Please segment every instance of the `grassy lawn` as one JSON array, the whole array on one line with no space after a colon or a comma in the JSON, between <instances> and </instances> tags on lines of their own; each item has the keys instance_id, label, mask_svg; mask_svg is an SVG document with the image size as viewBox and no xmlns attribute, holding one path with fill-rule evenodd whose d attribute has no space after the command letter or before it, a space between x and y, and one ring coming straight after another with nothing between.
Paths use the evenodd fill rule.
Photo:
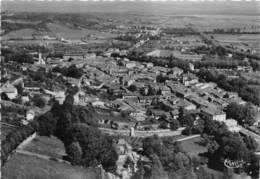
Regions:
<instances>
[{"instance_id":1,"label":"grassy lawn","mask_svg":"<svg viewBox=\"0 0 260 179\"><path fill-rule=\"evenodd\" d=\"M202 138L201 137L197 137L195 138L194 138L187 140L181 142L181 144L184 150L187 152L192 156L198 156L199 153L203 153L207 151L207 148L196 143L202 140Z\"/></svg>"},{"instance_id":2,"label":"grassy lawn","mask_svg":"<svg viewBox=\"0 0 260 179\"><path fill-rule=\"evenodd\" d=\"M37 136L31 143L25 146L24 150L31 152L37 153L39 154L46 155L51 157L58 158L62 159L62 156L65 155L65 149L63 144L62 141L61 141L55 137Z\"/></svg>"},{"instance_id":3,"label":"grassy lawn","mask_svg":"<svg viewBox=\"0 0 260 179\"><path fill-rule=\"evenodd\" d=\"M5 179L100 179L99 174L99 169L98 169L88 168L90 169L75 166L71 166L67 164L54 161L50 161L31 156L27 156L22 154L18 154L16 153L15 155L11 157L9 161L2 167L2 178Z\"/></svg>"}]
</instances>

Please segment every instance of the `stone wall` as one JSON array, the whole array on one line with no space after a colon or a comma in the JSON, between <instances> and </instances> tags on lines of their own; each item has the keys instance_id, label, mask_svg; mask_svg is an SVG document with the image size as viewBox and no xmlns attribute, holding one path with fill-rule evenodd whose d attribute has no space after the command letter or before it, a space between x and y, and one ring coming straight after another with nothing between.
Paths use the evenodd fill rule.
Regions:
<instances>
[{"instance_id":1,"label":"stone wall","mask_svg":"<svg viewBox=\"0 0 260 179\"><path fill-rule=\"evenodd\" d=\"M147 137L155 135L162 136L160 137L167 136L176 136L181 135L182 131L186 128L183 127L181 128L177 129L179 130L172 131L169 129L154 130L148 131L144 131L136 130L134 131L135 137ZM103 133L111 135L119 135L130 136L130 129L126 130L117 130L106 128L99 128Z\"/></svg>"}]
</instances>

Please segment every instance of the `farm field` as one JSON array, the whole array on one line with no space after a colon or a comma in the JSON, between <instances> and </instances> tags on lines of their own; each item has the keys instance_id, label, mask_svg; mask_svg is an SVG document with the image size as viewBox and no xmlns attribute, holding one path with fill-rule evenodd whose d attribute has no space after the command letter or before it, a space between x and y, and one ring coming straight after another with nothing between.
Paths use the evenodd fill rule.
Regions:
<instances>
[{"instance_id":1,"label":"farm field","mask_svg":"<svg viewBox=\"0 0 260 179\"><path fill-rule=\"evenodd\" d=\"M231 15L209 14L202 14L196 13L198 14L194 14L172 15L163 15L159 16L162 18L154 18L155 23L165 26L176 28L183 28L187 25L189 24L193 24L198 30L203 31L210 31L214 29L223 28L227 29L236 27L237 28L242 28L246 30L250 31L252 26L258 26L258 31L260 30L259 28L259 24L260 20L258 16L236 15ZM150 19L149 17L146 18Z\"/></svg>"},{"instance_id":2,"label":"farm field","mask_svg":"<svg viewBox=\"0 0 260 179\"><path fill-rule=\"evenodd\" d=\"M90 168L88 169L75 166L70 166L69 164L61 163L55 161L51 161L39 158L33 156L29 156L21 154L15 153L9 160L2 168L2 175L3 179L59 179L85 179L89 178L94 179L100 179L99 172L100 174L99 169L94 169Z\"/></svg>"},{"instance_id":3,"label":"farm field","mask_svg":"<svg viewBox=\"0 0 260 179\"><path fill-rule=\"evenodd\" d=\"M214 35L213 35L215 39L224 45L233 45L233 46L238 48L239 49L250 49L255 50L255 51L259 56L260 52L260 34L241 34L237 35L223 34L216 34Z\"/></svg>"},{"instance_id":4,"label":"farm field","mask_svg":"<svg viewBox=\"0 0 260 179\"><path fill-rule=\"evenodd\" d=\"M247 15L228 15L222 14L224 15L218 14L204 14L202 15L194 15L189 18L184 19L183 22L187 24L192 23L197 28L200 30L205 31L209 31L213 29L224 28L235 28L233 27L240 28L245 28L243 29L251 30L251 26L254 25L254 26L259 26L259 22L260 20L258 16L254 15L251 16ZM260 30L259 27L258 27L258 31Z\"/></svg>"},{"instance_id":5,"label":"farm field","mask_svg":"<svg viewBox=\"0 0 260 179\"><path fill-rule=\"evenodd\" d=\"M76 40L80 39L84 37L88 37L89 36L93 41L93 38L99 40L103 40L110 39L116 37L116 35L108 32L104 32L96 30L88 29L79 29L67 27L66 25L62 25L55 23L48 23L47 26L49 30L47 31L41 32L41 34L46 35L48 35L52 37L56 37L60 38L63 37L67 39ZM32 39L34 34L38 34L37 30L31 29L20 29L22 30L13 31L4 35L2 38L2 40L16 39L21 38L29 40Z\"/></svg>"},{"instance_id":6,"label":"farm field","mask_svg":"<svg viewBox=\"0 0 260 179\"><path fill-rule=\"evenodd\" d=\"M56 137L36 136L36 138L32 140L29 144L24 147L23 150L39 154L44 155L50 156L50 157L62 159L62 155L63 157L65 154L65 149L63 143L58 139Z\"/></svg>"},{"instance_id":7,"label":"farm field","mask_svg":"<svg viewBox=\"0 0 260 179\"><path fill-rule=\"evenodd\" d=\"M32 39L33 36L32 36L35 32L36 34L36 30L32 29L23 29L19 30L13 31L7 34L2 36L2 40L4 41L6 40L13 39L22 38L26 40L27 39Z\"/></svg>"}]
</instances>

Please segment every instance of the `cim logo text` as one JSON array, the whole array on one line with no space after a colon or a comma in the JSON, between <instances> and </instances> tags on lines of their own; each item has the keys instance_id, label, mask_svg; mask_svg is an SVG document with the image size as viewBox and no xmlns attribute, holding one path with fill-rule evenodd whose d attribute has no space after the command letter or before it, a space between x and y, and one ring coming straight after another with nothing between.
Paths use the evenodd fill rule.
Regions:
<instances>
[{"instance_id":1,"label":"cim logo text","mask_svg":"<svg viewBox=\"0 0 260 179\"><path fill-rule=\"evenodd\" d=\"M229 159L225 159L224 161L224 165L228 168L242 168L242 167L244 163L244 161L243 160L237 161L233 161Z\"/></svg>"}]
</instances>

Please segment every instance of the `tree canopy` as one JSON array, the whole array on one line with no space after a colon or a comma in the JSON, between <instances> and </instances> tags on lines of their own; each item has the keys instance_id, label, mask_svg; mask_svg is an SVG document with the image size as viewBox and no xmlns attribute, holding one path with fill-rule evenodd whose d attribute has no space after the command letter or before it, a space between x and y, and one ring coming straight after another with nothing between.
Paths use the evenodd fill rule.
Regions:
<instances>
[{"instance_id":1,"label":"tree canopy","mask_svg":"<svg viewBox=\"0 0 260 179\"><path fill-rule=\"evenodd\" d=\"M251 126L252 125L256 122L257 112L256 108L251 104L245 105L239 105L235 103L232 103L228 105L225 111L228 118L231 118L237 120L240 125L242 125L247 124Z\"/></svg>"}]
</instances>

